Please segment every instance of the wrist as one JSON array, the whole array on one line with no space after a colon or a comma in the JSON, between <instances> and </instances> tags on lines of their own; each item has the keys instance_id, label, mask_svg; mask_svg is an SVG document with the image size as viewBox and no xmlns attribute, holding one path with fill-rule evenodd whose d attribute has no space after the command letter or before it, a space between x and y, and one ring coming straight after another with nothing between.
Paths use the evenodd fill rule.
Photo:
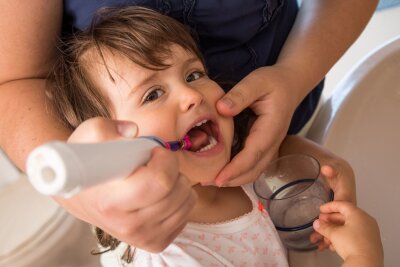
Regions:
<instances>
[{"instance_id":1,"label":"wrist","mask_svg":"<svg viewBox=\"0 0 400 267\"><path fill-rule=\"evenodd\" d=\"M276 78L276 86L281 87L278 89L286 91L284 92L288 97L288 99L292 102L288 103L294 106L293 112L297 107L319 82L310 81L310 79L306 77L305 73L294 66L277 62L276 64L270 67L274 72L274 81ZM268 75L271 77L271 74Z\"/></svg>"}]
</instances>

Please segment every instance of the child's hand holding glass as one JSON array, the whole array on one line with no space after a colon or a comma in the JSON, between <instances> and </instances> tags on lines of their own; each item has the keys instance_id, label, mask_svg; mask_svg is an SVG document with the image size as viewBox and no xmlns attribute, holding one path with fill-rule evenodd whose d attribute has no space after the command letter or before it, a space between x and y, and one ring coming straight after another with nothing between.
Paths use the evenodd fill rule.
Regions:
<instances>
[{"instance_id":1,"label":"child's hand holding glass","mask_svg":"<svg viewBox=\"0 0 400 267\"><path fill-rule=\"evenodd\" d=\"M341 201L348 201L356 205L355 179L353 171L350 165L345 161L341 159L336 160L332 159L329 164L321 167L321 173L326 179L329 185L334 192L334 200ZM317 232L314 232L311 236L311 242L317 242L323 239L325 241L318 244L319 250L323 250L330 246L331 242L328 238L323 236Z\"/></svg>"},{"instance_id":2,"label":"child's hand holding glass","mask_svg":"<svg viewBox=\"0 0 400 267\"><path fill-rule=\"evenodd\" d=\"M314 222L314 229L326 238L330 240L330 249L337 252L344 261L343 266L362 266L366 267L371 266L376 267L383 266L383 250L378 225L375 219L362 210L358 208L352 203L343 201L334 201L329 203L325 204L320 207L321 214L319 219Z\"/></svg>"},{"instance_id":3,"label":"child's hand holding glass","mask_svg":"<svg viewBox=\"0 0 400 267\"><path fill-rule=\"evenodd\" d=\"M325 148L301 136L290 135L286 137L280 148L280 155L296 154L301 153L306 153L318 159L321 165L321 173L326 179L330 187L334 192L334 200L348 201L356 204L356 196L355 177L352 168L348 162L334 154ZM330 240L316 232L315 232L310 236L311 242L315 243L319 242L318 249L323 250L330 246ZM323 239L325 242L320 242Z\"/></svg>"}]
</instances>

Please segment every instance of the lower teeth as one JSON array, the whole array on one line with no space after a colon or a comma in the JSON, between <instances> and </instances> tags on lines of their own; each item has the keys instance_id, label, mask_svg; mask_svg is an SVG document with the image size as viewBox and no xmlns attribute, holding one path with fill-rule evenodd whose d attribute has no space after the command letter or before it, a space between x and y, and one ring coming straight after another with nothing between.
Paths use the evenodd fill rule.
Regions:
<instances>
[{"instance_id":1,"label":"lower teeth","mask_svg":"<svg viewBox=\"0 0 400 267\"><path fill-rule=\"evenodd\" d=\"M209 144L206 146L195 152L203 152L209 150L214 147L217 143L217 141L213 136L209 136Z\"/></svg>"}]
</instances>

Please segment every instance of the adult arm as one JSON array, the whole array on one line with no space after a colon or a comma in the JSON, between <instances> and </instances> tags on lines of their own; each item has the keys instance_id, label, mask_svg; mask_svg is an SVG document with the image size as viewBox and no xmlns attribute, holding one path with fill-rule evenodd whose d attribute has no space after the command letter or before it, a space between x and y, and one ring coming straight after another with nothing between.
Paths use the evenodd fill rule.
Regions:
<instances>
[{"instance_id":1,"label":"adult arm","mask_svg":"<svg viewBox=\"0 0 400 267\"><path fill-rule=\"evenodd\" d=\"M329 70L345 52L358 37L368 22L374 11L378 1L374 0L367 1L363 0L303 0L302 4L294 25L275 65L257 69L248 75L220 100L217 104L218 111L227 116L232 116L237 114L246 107L250 107L257 115L257 119L251 128L243 150L222 170L216 179L216 185L237 186L254 180L276 154L281 142L285 137L293 114L296 108L304 98L323 78Z\"/></svg>"},{"instance_id":2,"label":"adult arm","mask_svg":"<svg viewBox=\"0 0 400 267\"><path fill-rule=\"evenodd\" d=\"M57 121L46 109L44 90L45 86L45 78L51 67L53 58L56 52L55 44L61 28L62 10L62 1L52 0L53 1L37 0L27 1L16 0L12 1L0 1L1 14L0 19L0 137L0 146L9 156L20 169L24 170L26 156L34 147L51 139L66 139L70 132L62 127Z\"/></svg>"},{"instance_id":3,"label":"adult arm","mask_svg":"<svg viewBox=\"0 0 400 267\"><path fill-rule=\"evenodd\" d=\"M121 131L129 130L131 136L135 133L115 122L100 118L88 121L72 133L62 126L52 114L51 104L46 102L45 91L46 82L45 78L51 68L56 49L55 44L60 32L62 16L62 0L33 0L29 1L15 0L12 1L0 1L0 135L0 145L21 170L25 170L25 160L29 152L35 147L50 140L69 140L75 142L90 142L121 138ZM103 184L84 191L69 199L55 198L64 208L76 217L95 225L122 241L153 252L158 252L165 248L179 233L184 226L196 200L196 196L187 179L178 173L177 161L167 150L155 149L148 164L126 179Z\"/></svg>"}]
</instances>

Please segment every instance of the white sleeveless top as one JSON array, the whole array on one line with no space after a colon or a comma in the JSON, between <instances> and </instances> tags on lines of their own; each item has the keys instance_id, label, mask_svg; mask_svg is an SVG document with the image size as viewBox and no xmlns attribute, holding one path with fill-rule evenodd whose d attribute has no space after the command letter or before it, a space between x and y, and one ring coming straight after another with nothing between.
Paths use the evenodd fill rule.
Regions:
<instances>
[{"instance_id":1,"label":"white sleeveless top","mask_svg":"<svg viewBox=\"0 0 400 267\"><path fill-rule=\"evenodd\" d=\"M142 267L151 266L188 266L192 267L211 266L235 266L233 267L250 266L287 267L288 266L286 251L281 242L272 222L264 209L260 210L258 207L258 201L251 184L248 184L242 187L251 200L253 207L252 211L242 216L225 222L210 224L188 223L184 229L173 242L162 253L152 253L136 248L133 262L129 264L122 263L121 257L127 246L126 244L120 244L116 250L102 254L101 259L103 267L130 266L138 266Z\"/></svg>"}]
</instances>

